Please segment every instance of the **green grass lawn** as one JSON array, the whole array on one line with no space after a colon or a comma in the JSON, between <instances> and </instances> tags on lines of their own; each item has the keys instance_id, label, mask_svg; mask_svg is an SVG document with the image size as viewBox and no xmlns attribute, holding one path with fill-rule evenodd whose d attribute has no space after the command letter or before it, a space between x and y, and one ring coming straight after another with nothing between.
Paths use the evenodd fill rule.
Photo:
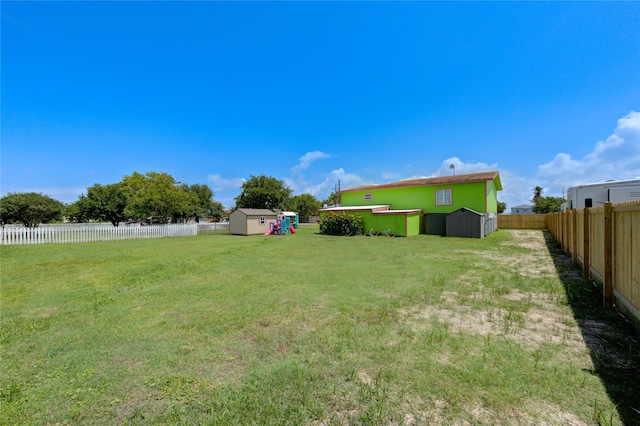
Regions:
<instances>
[{"instance_id":1,"label":"green grass lawn","mask_svg":"<svg viewBox=\"0 0 640 426\"><path fill-rule=\"evenodd\" d=\"M319 235L317 226L301 226L295 235L281 237L217 235L80 244L1 247L1 368L0 396L2 424L250 424L262 425L431 424L630 424L632 408L617 398L600 374L581 321L572 306L580 281L569 279L555 266L541 231L499 231L482 240L421 236L409 238L367 237L329 237ZM630 343L624 356L602 351L603 362L637 369L637 346Z\"/></svg>"}]
</instances>

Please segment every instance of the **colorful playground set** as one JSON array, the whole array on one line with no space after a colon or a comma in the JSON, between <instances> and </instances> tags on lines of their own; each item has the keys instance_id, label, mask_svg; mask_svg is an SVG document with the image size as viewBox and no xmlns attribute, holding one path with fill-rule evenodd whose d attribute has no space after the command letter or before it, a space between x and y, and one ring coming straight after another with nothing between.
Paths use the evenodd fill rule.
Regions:
<instances>
[{"instance_id":1,"label":"colorful playground set","mask_svg":"<svg viewBox=\"0 0 640 426\"><path fill-rule=\"evenodd\" d=\"M296 231L293 225L289 216L282 212L277 218L276 222L270 222L268 231L263 235L281 235L294 234Z\"/></svg>"}]
</instances>

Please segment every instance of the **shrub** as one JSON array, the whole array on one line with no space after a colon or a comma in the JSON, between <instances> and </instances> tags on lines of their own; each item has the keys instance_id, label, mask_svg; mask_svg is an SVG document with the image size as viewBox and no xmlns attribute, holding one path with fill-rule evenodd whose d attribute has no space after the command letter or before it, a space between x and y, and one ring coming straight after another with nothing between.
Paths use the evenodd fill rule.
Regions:
<instances>
[{"instance_id":1,"label":"shrub","mask_svg":"<svg viewBox=\"0 0 640 426\"><path fill-rule=\"evenodd\" d=\"M364 225L362 217L355 214L344 212L329 212L321 215L320 226L320 234L324 235L347 236L364 235Z\"/></svg>"}]
</instances>

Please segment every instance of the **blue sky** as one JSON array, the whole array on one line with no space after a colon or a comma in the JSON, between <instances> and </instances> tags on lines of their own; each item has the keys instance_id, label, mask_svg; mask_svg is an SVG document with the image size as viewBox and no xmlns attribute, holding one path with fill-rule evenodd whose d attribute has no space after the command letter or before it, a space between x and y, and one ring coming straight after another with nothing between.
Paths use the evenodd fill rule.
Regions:
<instances>
[{"instance_id":1,"label":"blue sky","mask_svg":"<svg viewBox=\"0 0 640 426\"><path fill-rule=\"evenodd\" d=\"M562 196L563 187L602 180L640 177L640 2L13 2L1 1L1 193L36 191L70 204L91 185L115 183L134 172L167 172L183 183L208 183L224 206L232 206L244 179L263 174L286 181L296 195L307 191L323 201L340 181L341 188L450 174L453 163L458 174L498 169L504 189L498 196L509 207L529 202L537 185L544 188L543 195Z\"/></svg>"}]
</instances>

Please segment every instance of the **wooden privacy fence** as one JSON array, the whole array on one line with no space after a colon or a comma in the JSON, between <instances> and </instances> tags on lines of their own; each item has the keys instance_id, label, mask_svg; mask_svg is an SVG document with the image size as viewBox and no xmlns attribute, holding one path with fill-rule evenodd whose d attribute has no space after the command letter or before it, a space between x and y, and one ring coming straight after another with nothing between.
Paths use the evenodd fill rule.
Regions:
<instances>
[{"instance_id":1,"label":"wooden privacy fence","mask_svg":"<svg viewBox=\"0 0 640 426\"><path fill-rule=\"evenodd\" d=\"M547 229L547 214L500 214L498 217L498 229Z\"/></svg>"},{"instance_id":2,"label":"wooden privacy fence","mask_svg":"<svg viewBox=\"0 0 640 426\"><path fill-rule=\"evenodd\" d=\"M144 238L152 238L186 236L193 236L198 234L198 224L177 224L144 226L128 225L115 226L108 224L69 224L67 225L48 225L32 228L7 226L0 229L0 244L5 245L18 245L35 244L92 242Z\"/></svg>"},{"instance_id":3,"label":"wooden privacy fence","mask_svg":"<svg viewBox=\"0 0 640 426\"><path fill-rule=\"evenodd\" d=\"M548 228L575 264L582 264L584 277L593 279L603 284L603 303L607 308L616 304L621 310L632 314L640 324L640 202L614 204L608 203L601 207L588 208L548 214Z\"/></svg>"}]
</instances>

